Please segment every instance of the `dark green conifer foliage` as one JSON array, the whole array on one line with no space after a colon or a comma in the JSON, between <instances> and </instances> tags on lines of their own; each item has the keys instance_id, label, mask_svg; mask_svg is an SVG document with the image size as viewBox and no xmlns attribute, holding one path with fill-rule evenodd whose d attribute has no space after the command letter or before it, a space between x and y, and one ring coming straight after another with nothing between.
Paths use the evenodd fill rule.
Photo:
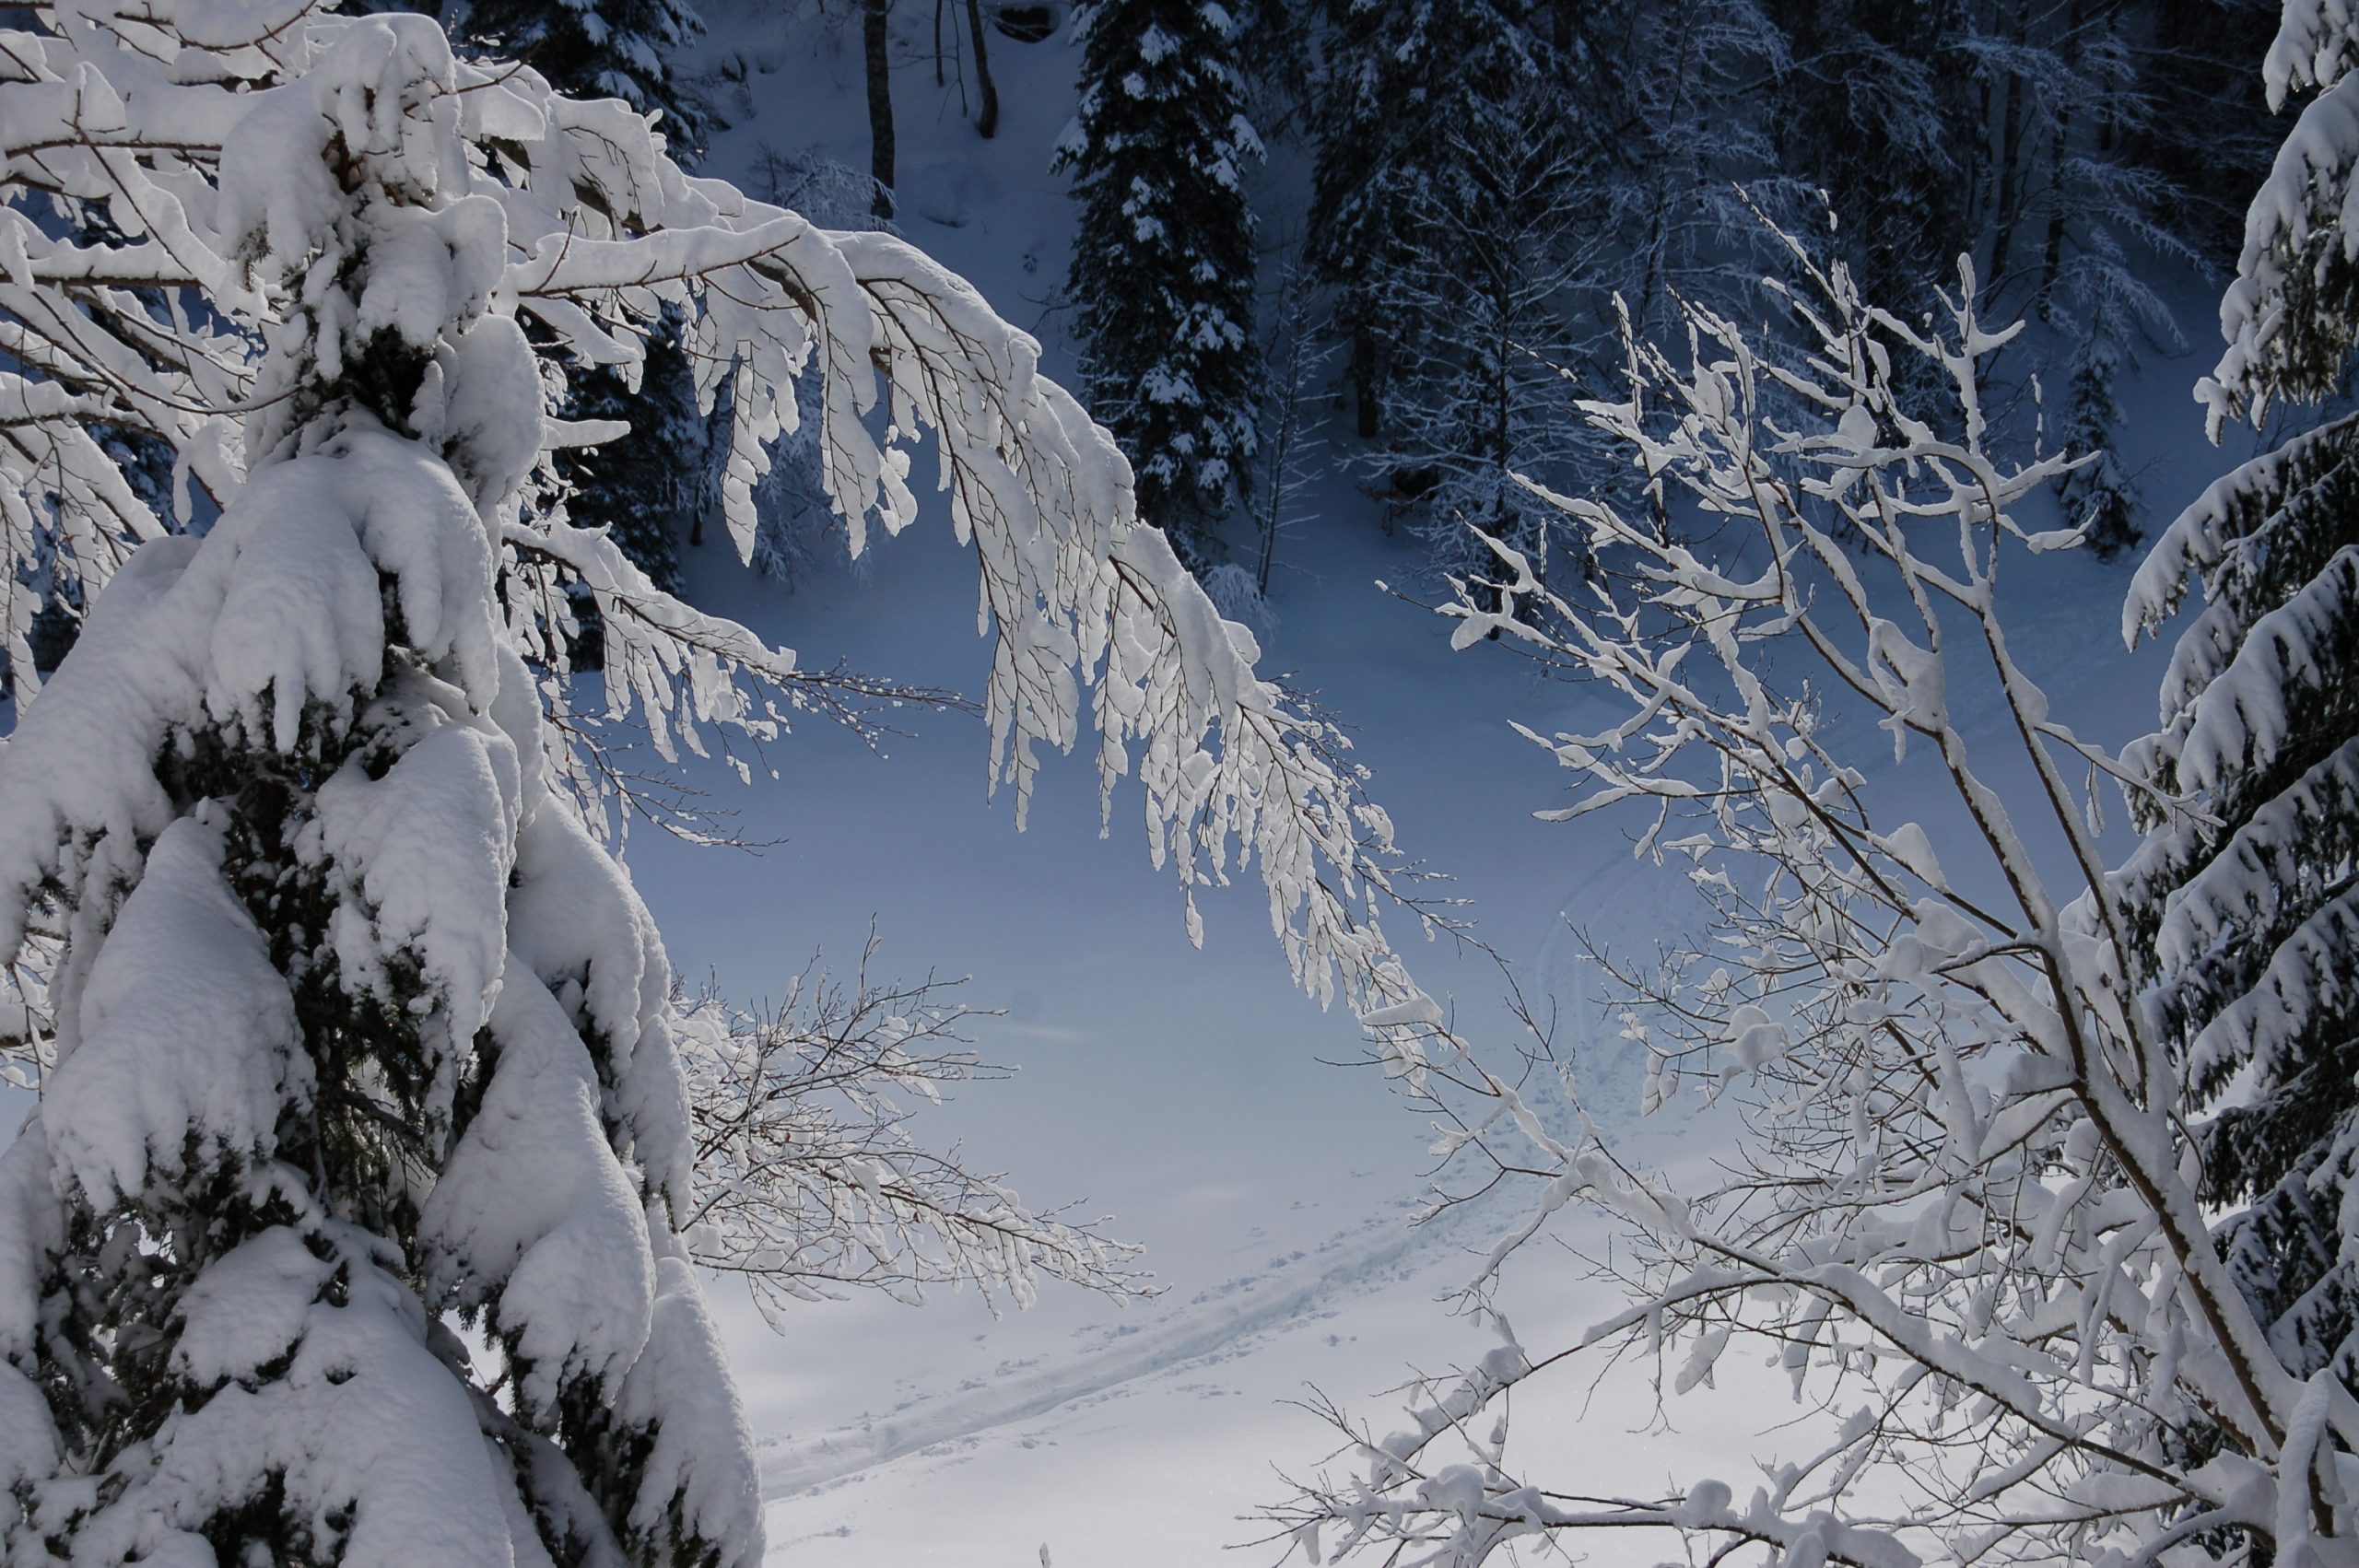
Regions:
<instances>
[{"instance_id":1,"label":"dark green conifer foliage","mask_svg":"<svg viewBox=\"0 0 2359 1568\"><path fill-rule=\"evenodd\" d=\"M598 447L565 450L557 456L558 473L571 489L566 504L570 522L579 527L603 527L658 587L673 592L679 585L682 535L693 536L697 521L714 503L716 495L711 419L698 411L690 366L671 319L651 338L639 388L631 391L612 370L576 371L568 417L582 420L620 419L630 423L629 434Z\"/></svg>"},{"instance_id":2,"label":"dark green conifer foliage","mask_svg":"<svg viewBox=\"0 0 2359 1568\"><path fill-rule=\"evenodd\" d=\"M1978 176L1965 63L1952 47L1963 21L1956 0L1766 0L1766 12L1787 36L1789 58L1774 87L1773 133L1782 171L1818 185L1841 222L1840 244L1868 298L1930 307L1926 286L1954 284L1955 258L1973 245L1966 197Z\"/></svg>"},{"instance_id":3,"label":"dark green conifer foliage","mask_svg":"<svg viewBox=\"0 0 2359 1568\"><path fill-rule=\"evenodd\" d=\"M688 165L704 144L709 116L672 74L669 53L703 31L704 22L688 0L464 0L444 13L445 27L454 41L527 63L560 90L578 96L620 98L643 112L661 112L658 126L675 157Z\"/></svg>"},{"instance_id":4,"label":"dark green conifer foliage","mask_svg":"<svg viewBox=\"0 0 2359 1568\"><path fill-rule=\"evenodd\" d=\"M2068 383L2062 450L2087 457L2083 465L2066 475L2059 489L2072 523L2086 529L2090 546L2102 557L2115 558L2140 540L2141 487L2112 449L2125 423L2115 389L2122 366L2122 350L2109 328L2115 325L2100 314L2072 358Z\"/></svg>"},{"instance_id":5,"label":"dark green conifer foliage","mask_svg":"<svg viewBox=\"0 0 2359 1568\"><path fill-rule=\"evenodd\" d=\"M1322 68L1313 87L1313 123L1319 138L1307 252L1315 277L1332 291L1335 333L1345 345L1360 436L1372 439L1386 427L1386 386L1399 362L1418 354L1417 322L1389 309L1401 269L1449 253L1450 238L1432 227L1434 184L1451 181L1450 162L1464 147L1489 140L1481 130L1514 114L1550 71L1550 57L1533 22L1574 43L1576 34L1519 0L1468 0L1445 6L1425 0L1327 0L1330 26Z\"/></svg>"},{"instance_id":6,"label":"dark green conifer foliage","mask_svg":"<svg viewBox=\"0 0 2359 1568\"><path fill-rule=\"evenodd\" d=\"M2154 632L2180 608L2191 577L2201 585L2201 608L2179 636L2162 693L2162 730L2137 754L2153 780L2189 809L2146 808L2147 840L2117 881L2142 931L2142 1004L2183 1066L2208 1200L2227 1211L2218 1243L2283 1362L2300 1376L2332 1367L2347 1387L2359 1387L2359 1240L2352 1217L2359 1169L2359 416L2343 415L2294 437L2223 476L2159 538L2132 591L2127 625ZM2347 379L2359 321L2359 274L2341 259L2359 135L2334 114L2302 117L2309 160L2262 192L2222 318L2231 348L2204 391L2216 435L2227 416L2259 416L2279 400L2325 397ZM2271 84L2284 109L2306 109L2314 90L2332 88L2359 39L2312 7L2291 6L2318 23L2324 45L2270 53L2317 71Z\"/></svg>"},{"instance_id":7,"label":"dark green conifer foliage","mask_svg":"<svg viewBox=\"0 0 2359 1568\"><path fill-rule=\"evenodd\" d=\"M1254 322L1255 225L1243 181L1263 149L1245 113L1237 24L1221 6L1201 0L1089 0L1079 15L1086 40L1078 114L1057 150L1056 168L1071 171L1082 209L1071 273L1087 403L1134 464L1141 514L1165 530L1191 566L1202 567L1219 553L1213 529L1238 500L1255 449L1255 408L1262 372Z\"/></svg>"}]
</instances>

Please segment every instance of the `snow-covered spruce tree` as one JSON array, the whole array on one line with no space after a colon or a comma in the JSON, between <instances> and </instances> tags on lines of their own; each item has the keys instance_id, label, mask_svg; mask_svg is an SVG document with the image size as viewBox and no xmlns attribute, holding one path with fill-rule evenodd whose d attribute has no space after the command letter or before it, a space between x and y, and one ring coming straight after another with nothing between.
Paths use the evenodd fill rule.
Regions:
<instances>
[{"instance_id":1,"label":"snow-covered spruce tree","mask_svg":"<svg viewBox=\"0 0 2359 1568\"><path fill-rule=\"evenodd\" d=\"M1778 166L1776 114L1760 111L1763 85L1792 68L1786 38L1765 6L1749 0L1658 0L1610 26L1590 15L1578 65L1581 107L1570 142L1581 156L1574 188L1561 198L1577 213L1579 245L1574 268L1587 296L1569 314L1588 322L1582 368L1600 385L1609 383L1620 366L1617 294L1640 334L1654 334L1678 321L1678 300L1700 301L1727 315L1758 318L1765 306L1758 281L1777 262L1760 214L1805 222L1813 205L1801 180Z\"/></svg>"},{"instance_id":2,"label":"snow-covered spruce tree","mask_svg":"<svg viewBox=\"0 0 2359 1568\"><path fill-rule=\"evenodd\" d=\"M1550 88L1534 86L1495 112L1437 130L1441 145L1428 152L1431 167L1400 202L1400 214L1420 243L1391 259L1375 290L1386 320L1401 324L1388 378L1389 431L1361 460L1427 543L1437 570L1464 575L1491 559L1474 529L1522 551L1546 578L1557 513L1522 482L1569 484L1567 470L1590 445L1569 370L1577 361L1576 333L1564 315L1576 283L1569 254L1585 213L1577 205L1584 182Z\"/></svg>"},{"instance_id":3,"label":"snow-covered spruce tree","mask_svg":"<svg viewBox=\"0 0 2359 1568\"><path fill-rule=\"evenodd\" d=\"M2168 625L2196 580L2203 607L2179 634L2161 695L2161 729L2143 754L2154 778L2176 802L2147 815L2151 835L2121 879L2152 947L2136 972L2152 1026L2180 1059L2189 1084L2207 1199L2229 1211L2220 1245L2290 1372L2359 1382L2359 425L2345 415L2227 473L2165 530L2138 574L2124 615L2130 640ZM2271 104L2308 97L2251 209L2240 265L2221 309L2227 352L2202 389L2215 441L2233 417L2261 418L2278 401L2320 399L2345 384L2359 322L2359 230L2347 208L2359 162L2359 33L2342 7L2294 0L2266 61Z\"/></svg>"},{"instance_id":4,"label":"snow-covered spruce tree","mask_svg":"<svg viewBox=\"0 0 2359 1568\"><path fill-rule=\"evenodd\" d=\"M2100 294L2081 331L2081 340L2069 360L2062 434L2063 450L2087 455L2087 460L2060 482L2059 495L2078 523L2085 526L2092 549L2109 558L2133 546L2141 538L2142 495L2137 480L2114 451L2125 422L2116 386L2130 357L2125 342L2124 311Z\"/></svg>"},{"instance_id":5,"label":"snow-covered spruce tree","mask_svg":"<svg viewBox=\"0 0 2359 1568\"><path fill-rule=\"evenodd\" d=\"M1309 459L1326 444L1317 418L1309 408L1332 349L1320 334L1314 291L1298 251L1289 247L1278 270L1273 312L1274 318L1256 443L1262 470L1251 498L1255 542L1251 596L1266 605L1279 541L1301 517L1300 509L1312 472Z\"/></svg>"},{"instance_id":6,"label":"snow-covered spruce tree","mask_svg":"<svg viewBox=\"0 0 2359 1568\"><path fill-rule=\"evenodd\" d=\"M846 686L661 592L604 536L520 505L562 444L616 433L563 423L521 316L584 361L628 363L657 315L680 310L707 400L731 387L722 509L741 552L754 537L753 493L805 370L821 378L827 485L853 537L915 516L905 441L937 442L954 526L977 555L992 641L992 760L1024 810L1040 744L1073 745L1090 690L1104 790L1136 766L1152 844L1187 887L1259 856L1275 929L1304 987L1369 1012L1379 1042L1414 1063L1423 1001L1375 925L1386 823L1332 762L1332 738L1252 674L1250 638L1220 621L1157 532L1135 523L1121 457L970 289L888 237L823 234L796 215L685 175L628 104L568 100L528 68L463 62L422 17L338 18L298 0L88 0L0 35L0 324L11 347L0 495L12 516L50 509L95 598L86 632L0 750L0 946L42 1098L0 1157L0 1527L10 1564L752 1564L761 1553L754 1457L679 1223L696 1200L692 1137L664 949L622 867L594 837L600 775L566 706L567 618L577 584L604 621L605 720L639 719L666 756L728 729L765 739ZM163 537L91 431L126 427L170 443L182 497L202 486L221 511L204 536ZM50 192L110 205L118 239L94 244L43 221Z\"/></svg>"},{"instance_id":7,"label":"snow-covered spruce tree","mask_svg":"<svg viewBox=\"0 0 2359 1568\"><path fill-rule=\"evenodd\" d=\"M302 1562L582 1561L749 1562L759 1550L757 1474L716 1334L668 1215L687 1199L686 1115L665 1021L667 974L628 883L550 793L532 679L500 625L493 529L541 455L540 380L522 331L491 305L505 268L502 215L470 179L450 46L424 18L372 18L288 44L283 86L241 99L217 86L182 90L84 47L100 17L63 15L57 38L10 35L6 53L33 76L2 85L29 135L50 81L60 140L142 143L168 122L218 139L217 185L161 169L129 193L199 293L271 313L242 391L244 480L205 540L160 540L114 574L76 648L0 761L8 947L44 903L64 943L50 974L58 1045L39 1112L6 1152L11 1477L20 1506L11 1561ZM495 1401L437 1311L478 1322L506 1361L507 1398ZM39 167L71 184L117 161L90 146ZM204 194L209 247L164 213ZM130 260L148 246L57 250Z\"/></svg>"},{"instance_id":8,"label":"snow-covered spruce tree","mask_svg":"<svg viewBox=\"0 0 2359 1568\"><path fill-rule=\"evenodd\" d=\"M681 337L685 326L678 311L669 311L651 323L633 372L593 363L569 368L569 396L561 413L569 421L625 423L628 431L602 443L561 451L555 466L568 516L577 527L604 529L629 560L666 592L680 587L680 548L684 540L695 540L716 498L722 456L710 409L699 406L696 376Z\"/></svg>"},{"instance_id":9,"label":"snow-covered spruce tree","mask_svg":"<svg viewBox=\"0 0 2359 1568\"><path fill-rule=\"evenodd\" d=\"M2183 336L2157 283L2175 269L2204 267L2206 224L2197 204L2154 161L2157 147L2145 137L2161 102L2157 83L2180 68L2167 54L2141 53L2132 40L2144 18L2107 0L2073 0L2047 20L2017 9L1999 33L1968 39L1963 52L1977 62L2000 150L1978 176L1974 211L1986 233L1991 293L2041 317L2053 333L2048 382L2063 392L2064 438L2069 450L2096 455L2061 487L2066 502L2094 522L2088 537L2101 554L2111 556L2137 542L2138 486L2114 454L2123 429L2116 383L2135 371L2142 342L2177 349Z\"/></svg>"},{"instance_id":10,"label":"snow-covered spruce tree","mask_svg":"<svg viewBox=\"0 0 2359 1568\"><path fill-rule=\"evenodd\" d=\"M1485 129L1497 127L1547 79L1555 58L1525 0L1470 0L1445 6L1426 0L1327 0L1331 22L1311 95L1310 123L1318 129L1313 196L1305 252L1316 278L1332 292L1334 333L1345 349L1359 436L1373 439L1389 425L1390 377L1420 323L1391 311L1392 285L1403 266L1426 265L1456 254L1456 238L1419 225L1414 213L1435 180L1448 176L1454 147L1501 140Z\"/></svg>"},{"instance_id":11,"label":"snow-covered spruce tree","mask_svg":"<svg viewBox=\"0 0 2359 1568\"><path fill-rule=\"evenodd\" d=\"M2079 542L2079 533L2025 533L2017 519L2070 465L2055 455L2012 462L1989 444L1983 372L2011 337L1977 321L1970 272L1939 338L1863 303L1843 268L1817 271L1796 256L1806 281L1799 350L1766 363L1735 325L1696 310L1672 349L1634 344L1625 396L1587 411L1659 485L1647 509L1565 498L1602 568L1579 594L1553 593L1516 552L1500 549L1490 596L1461 591L1456 644L1510 635L1620 695L1625 715L1590 734L1532 735L1579 783L1556 819L1641 806L1640 849L1672 857L1708 900L1710 927L1690 947L1639 965L1603 952L1625 1031L1651 1053L1648 1109L1687 1093L1731 1103L1711 1161L1662 1172L1584 1114L1560 1135L1518 1093L1532 1063L1441 1048L1421 1087L1471 1185L1532 1180L1533 1206L1479 1268L1472 1305L1564 1204L1593 1203L1630 1232L1614 1254L1628 1302L1562 1344L1504 1343L1461 1374L1419 1384L1403 1430L1383 1437L1343 1416L1351 1475L1316 1478L1274 1519L1318 1556L1473 1564L1656 1530L1683 1539L1666 1556L1793 1566L2215 1562L2203 1544L2243 1539L2234 1561L2324 1566L2353 1562L2359 1514L2347 1480L2359 1410L2334 1378L2289 1372L2212 1242L2174 1043L2128 991L2140 930L2099 857L2098 791L2155 797L2135 766L2073 735L2013 655L1998 588L2031 554ZM1667 1399L1738 1357L1784 1369L1802 1419L1756 1438L1757 1476L1678 1478L1660 1495L1602 1495L1590 1477L1524 1472L1508 1418L1584 1398L1587 1366L1619 1351L1654 1364ZM1946 833L1921 825L1928 785L1873 764L1895 747L1927 749ZM1925 408L1893 349L1927 358L1951 387L1946 407ZM1775 381L1807 413L1792 421L1761 413Z\"/></svg>"},{"instance_id":12,"label":"snow-covered spruce tree","mask_svg":"<svg viewBox=\"0 0 2359 1568\"><path fill-rule=\"evenodd\" d=\"M1133 462L1142 515L1169 534L1184 558L1198 565L1218 558L1217 523L1236 506L1250 475L1262 367L1255 321L1255 226L1243 179L1263 149L1245 113L1236 24L1216 0L1086 0L1078 12L1085 49L1077 114L1057 146L1055 168L1070 170L1081 208L1070 275L1086 402Z\"/></svg>"}]
</instances>

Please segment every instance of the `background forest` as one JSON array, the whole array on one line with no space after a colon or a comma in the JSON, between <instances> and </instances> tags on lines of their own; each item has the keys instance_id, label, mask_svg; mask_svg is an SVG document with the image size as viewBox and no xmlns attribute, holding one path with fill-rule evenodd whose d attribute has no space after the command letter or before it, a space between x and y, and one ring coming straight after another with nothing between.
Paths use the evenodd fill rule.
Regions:
<instances>
[{"instance_id":1,"label":"background forest","mask_svg":"<svg viewBox=\"0 0 2359 1568\"><path fill-rule=\"evenodd\" d=\"M1140 473L1144 504L1194 565L1267 592L1266 537L1282 525L1314 424L1392 526L1414 530L1442 570L1473 564L1466 520L1545 550L1549 514L1508 476L1519 473L1567 492L1618 484L1625 463L1585 429L1574 405L1609 390L1623 363L1623 313L1642 339L1676 328L1684 304L1748 322L1766 319L1783 230L1852 268L1866 297L1913 320L1970 256L1986 313L2034 325L2001 368L2002 414L2091 462L2065 484L2107 555L2128 547L2146 509L2117 448L2125 392L2148 364L2187 352L2235 259L2248 202L2277 146L2255 69L2279 22L2265 0L1996 5L1394 4L1373 0L1220 5L1095 0L1035 6L826 0L706 24L683 4L548 9L491 1L452 12L460 35L530 59L563 88L615 93L664 115L668 135L692 157L763 92L750 63L778 49L859 52L858 98L788 134L764 123L757 176L835 225L893 221L910 167L896 157L895 115L938 123L949 90L992 166L999 110L992 48L1034 80L1045 47L1075 99L1050 160L1074 195L1071 263L1043 321L1076 346L1081 391ZM601 450L586 502L661 579L676 568L675 518L698 511L693 421ZM910 216L970 221L973 194L926 189ZM790 576L801 546L779 524L773 563Z\"/></svg>"}]
</instances>

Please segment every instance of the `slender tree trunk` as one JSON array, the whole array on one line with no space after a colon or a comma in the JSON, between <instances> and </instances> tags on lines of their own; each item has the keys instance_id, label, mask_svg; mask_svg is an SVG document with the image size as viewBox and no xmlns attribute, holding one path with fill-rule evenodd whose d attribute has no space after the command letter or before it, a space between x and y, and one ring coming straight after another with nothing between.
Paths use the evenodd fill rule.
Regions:
<instances>
[{"instance_id":1,"label":"slender tree trunk","mask_svg":"<svg viewBox=\"0 0 2359 1568\"><path fill-rule=\"evenodd\" d=\"M1274 560L1274 548L1279 521L1278 511L1280 498L1274 488L1274 482L1268 510L1262 520L1261 534L1256 570L1256 588L1259 594L1266 600Z\"/></svg>"},{"instance_id":2,"label":"slender tree trunk","mask_svg":"<svg viewBox=\"0 0 2359 1568\"><path fill-rule=\"evenodd\" d=\"M933 50L937 88L946 85L944 58L944 15L947 0L935 0L933 22Z\"/></svg>"},{"instance_id":3,"label":"slender tree trunk","mask_svg":"<svg viewBox=\"0 0 2359 1568\"><path fill-rule=\"evenodd\" d=\"M892 0L863 0L863 34L868 106L872 135L872 173L876 186L873 209L877 217L890 219L894 215L896 146L889 77L888 21Z\"/></svg>"},{"instance_id":4,"label":"slender tree trunk","mask_svg":"<svg viewBox=\"0 0 2359 1568\"><path fill-rule=\"evenodd\" d=\"M988 62L985 30L980 9L980 0L966 0L966 6L980 86L981 107L977 124L980 135L987 140L995 135L999 113L999 101Z\"/></svg>"},{"instance_id":5,"label":"slender tree trunk","mask_svg":"<svg viewBox=\"0 0 2359 1568\"><path fill-rule=\"evenodd\" d=\"M1989 195L1987 170L1976 168L1970 162L1963 177L1966 190L1964 233L1970 238L1978 231ZM1978 88L1975 125L1986 143L1996 109L1994 88L1991 78L1986 73ZM1987 158L1987 145L1982 151Z\"/></svg>"},{"instance_id":6,"label":"slender tree trunk","mask_svg":"<svg viewBox=\"0 0 2359 1568\"><path fill-rule=\"evenodd\" d=\"M2059 110L2051 151L2049 190L2050 209L2043 264L2041 291L2043 317L2053 321L2052 300L2060 279L2070 203L2062 182L2074 123L2074 102L2069 99ZM2070 10L2068 61L2076 70L2084 63L2087 52L2087 29L2095 25L2087 0L2075 0ZM2101 102L2094 106L2098 125L2105 125L2107 106Z\"/></svg>"},{"instance_id":7,"label":"slender tree trunk","mask_svg":"<svg viewBox=\"0 0 2359 1568\"><path fill-rule=\"evenodd\" d=\"M1355 327L1352 337L1351 366L1355 392L1357 433L1363 439L1372 439L1379 433L1381 424L1376 344L1366 324Z\"/></svg>"},{"instance_id":8,"label":"slender tree trunk","mask_svg":"<svg viewBox=\"0 0 2359 1568\"><path fill-rule=\"evenodd\" d=\"M1307 322L1288 311L1286 354L1275 385L1275 438L1267 446L1266 505L1261 519L1261 533L1255 574L1257 591L1266 600L1274 559L1274 547L1287 492L1293 449L1299 424Z\"/></svg>"},{"instance_id":9,"label":"slender tree trunk","mask_svg":"<svg viewBox=\"0 0 2359 1568\"><path fill-rule=\"evenodd\" d=\"M2007 83L2006 105L1998 156L2000 178L1993 213L1994 232L1989 284L1994 289L2003 285L2012 258L2013 241L2022 216L2023 193L2031 173L2023 146L2029 111L2030 83L2019 76ZM2008 39L2020 44L2025 37L2025 7L2019 4L2013 12Z\"/></svg>"},{"instance_id":10,"label":"slender tree trunk","mask_svg":"<svg viewBox=\"0 0 2359 1568\"><path fill-rule=\"evenodd\" d=\"M2069 202L2063 187L2063 170L2068 153L2072 114L2070 105L2060 110L2051 154L2050 205L2042 268L2041 295L2043 319L2053 319L2052 300L2059 282L2066 232Z\"/></svg>"},{"instance_id":11,"label":"slender tree trunk","mask_svg":"<svg viewBox=\"0 0 2359 1568\"><path fill-rule=\"evenodd\" d=\"M1651 329L1651 313L1658 295L1668 295L1667 238L1668 216L1671 200L1669 186L1673 174L1666 160L1660 160L1654 172L1648 235L1645 250L1646 268L1637 321L1642 333ZM1664 129L1675 138L1684 123L1689 85L1693 34L1693 7L1683 7L1671 78L1676 84Z\"/></svg>"}]
</instances>

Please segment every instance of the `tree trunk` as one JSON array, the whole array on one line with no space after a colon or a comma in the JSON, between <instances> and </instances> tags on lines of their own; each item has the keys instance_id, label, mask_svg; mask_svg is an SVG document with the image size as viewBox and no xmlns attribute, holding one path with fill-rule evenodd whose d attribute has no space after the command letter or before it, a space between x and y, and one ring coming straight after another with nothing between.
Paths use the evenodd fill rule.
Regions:
<instances>
[{"instance_id":1,"label":"tree trunk","mask_svg":"<svg viewBox=\"0 0 2359 1568\"><path fill-rule=\"evenodd\" d=\"M2029 81L2019 76L2008 81L1998 156L1999 181L1993 214L1994 231L1988 287L1994 289L2004 286L2020 218L2024 192L2031 171L2022 144L2025 136L2031 90ZM2025 36L2025 6L2019 4L2013 11L2008 40L2020 43Z\"/></svg>"},{"instance_id":2,"label":"tree trunk","mask_svg":"<svg viewBox=\"0 0 2359 1568\"><path fill-rule=\"evenodd\" d=\"M1381 425L1376 346L1371 334L1364 325L1354 330L1351 357L1358 434L1362 439L1372 439L1379 433Z\"/></svg>"},{"instance_id":3,"label":"tree trunk","mask_svg":"<svg viewBox=\"0 0 2359 1568\"><path fill-rule=\"evenodd\" d=\"M2050 208L2042 263L2040 292L2042 320L2054 321L2054 298L2060 275L2068 221L2068 203L2061 175L2068 154L2072 111L2069 105L2060 110L2051 150Z\"/></svg>"},{"instance_id":4,"label":"tree trunk","mask_svg":"<svg viewBox=\"0 0 2359 1568\"><path fill-rule=\"evenodd\" d=\"M869 115L872 133L872 174L876 186L873 209L876 216L889 220L894 215L896 146L890 91L887 23L893 0L863 0L863 40Z\"/></svg>"},{"instance_id":5,"label":"tree trunk","mask_svg":"<svg viewBox=\"0 0 2359 1568\"><path fill-rule=\"evenodd\" d=\"M946 85L944 57L944 13L947 0L935 0L933 23L933 59L937 88Z\"/></svg>"},{"instance_id":6,"label":"tree trunk","mask_svg":"<svg viewBox=\"0 0 2359 1568\"><path fill-rule=\"evenodd\" d=\"M981 104L977 128L983 138L990 139L995 135L999 111L999 101L988 62L984 24L980 13L980 0L965 0L980 87Z\"/></svg>"},{"instance_id":7,"label":"tree trunk","mask_svg":"<svg viewBox=\"0 0 2359 1568\"><path fill-rule=\"evenodd\" d=\"M2053 301L2060 279L2066 236L2069 204L2063 181L2074 121L2074 104L2069 100L2059 108L2050 154L2048 228L2043 259L2041 291L2042 319L2054 321ZM2068 63L2077 71L2086 56L2086 29L2092 25L2086 0L2075 0L2070 11ZM2095 106L2099 126L2104 125L2107 106L2100 102Z\"/></svg>"},{"instance_id":8,"label":"tree trunk","mask_svg":"<svg viewBox=\"0 0 2359 1568\"><path fill-rule=\"evenodd\" d=\"M1255 575L1257 591L1266 600L1274 559L1274 547L1286 490L1294 441L1298 424L1304 352L1302 340L1304 322L1290 322L1286 355L1276 390L1276 429L1267 455L1266 505L1260 521L1261 531Z\"/></svg>"}]
</instances>

